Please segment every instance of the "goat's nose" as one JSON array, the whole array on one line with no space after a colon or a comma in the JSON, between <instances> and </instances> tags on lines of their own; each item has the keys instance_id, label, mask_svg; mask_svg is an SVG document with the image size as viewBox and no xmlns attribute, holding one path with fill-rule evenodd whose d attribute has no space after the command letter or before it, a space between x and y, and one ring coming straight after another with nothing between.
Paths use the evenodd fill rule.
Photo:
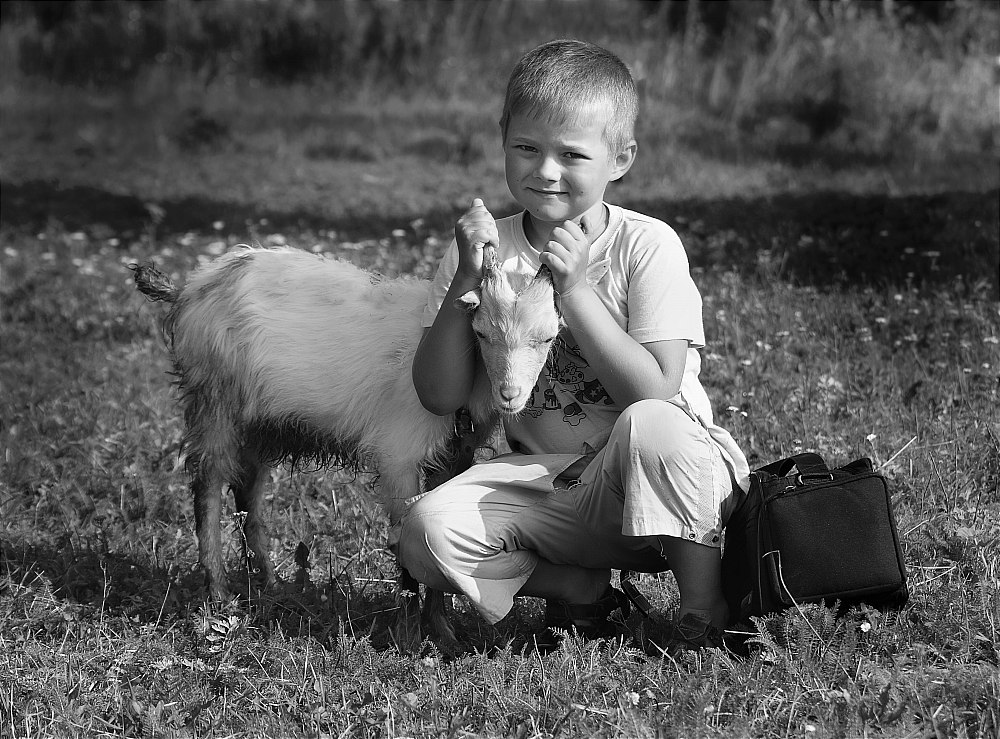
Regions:
<instances>
[{"instance_id":1,"label":"goat's nose","mask_svg":"<svg viewBox=\"0 0 1000 739\"><path fill-rule=\"evenodd\" d=\"M509 402L513 400L519 396L520 392L517 386L509 384L505 384L500 387L499 392L502 399Z\"/></svg>"}]
</instances>

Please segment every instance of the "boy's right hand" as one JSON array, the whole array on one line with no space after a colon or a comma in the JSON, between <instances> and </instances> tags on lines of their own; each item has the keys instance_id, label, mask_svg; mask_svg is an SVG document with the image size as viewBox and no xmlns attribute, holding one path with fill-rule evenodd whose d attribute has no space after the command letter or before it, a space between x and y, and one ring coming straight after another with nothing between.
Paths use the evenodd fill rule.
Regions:
<instances>
[{"instance_id":1,"label":"boy's right hand","mask_svg":"<svg viewBox=\"0 0 1000 739\"><path fill-rule=\"evenodd\" d=\"M476 198L469 209L456 222L455 233L459 254L459 263L458 270L466 276L478 280L482 280L483 262L483 250L488 243L497 248L499 244L498 230L494 219L480 198Z\"/></svg>"}]
</instances>

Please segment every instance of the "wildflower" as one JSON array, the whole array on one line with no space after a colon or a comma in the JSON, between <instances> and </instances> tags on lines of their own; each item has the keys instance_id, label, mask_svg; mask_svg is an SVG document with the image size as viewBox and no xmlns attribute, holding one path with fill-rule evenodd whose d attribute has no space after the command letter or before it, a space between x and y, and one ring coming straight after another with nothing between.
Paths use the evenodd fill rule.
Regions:
<instances>
[{"instance_id":1,"label":"wildflower","mask_svg":"<svg viewBox=\"0 0 1000 739\"><path fill-rule=\"evenodd\" d=\"M398 228L391 231L392 236L396 238L404 238L406 235L406 230Z\"/></svg>"},{"instance_id":2,"label":"wildflower","mask_svg":"<svg viewBox=\"0 0 1000 739\"><path fill-rule=\"evenodd\" d=\"M215 220L212 225L214 230L219 231L223 230L225 226L224 222L220 220Z\"/></svg>"}]
</instances>

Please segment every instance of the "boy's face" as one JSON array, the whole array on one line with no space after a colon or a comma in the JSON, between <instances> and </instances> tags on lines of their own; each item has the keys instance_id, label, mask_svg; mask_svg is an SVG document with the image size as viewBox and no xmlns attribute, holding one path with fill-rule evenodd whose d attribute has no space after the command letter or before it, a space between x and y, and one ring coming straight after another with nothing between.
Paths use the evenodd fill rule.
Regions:
<instances>
[{"instance_id":1,"label":"boy's face","mask_svg":"<svg viewBox=\"0 0 1000 739\"><path fill-rule=\"evenodd\" d=\"M505 167L507 184L513 196L543 228L548 225L555 226L569 220L579 221L582 216L601 206L608 183L618 179L626 173L634 160L636 148L634 142L622 152L611 152L604 138L606 115L584 116L578 121L555 123L523 114L514 114L509 121L505 146Z\"/></svg>"}]
</instances>

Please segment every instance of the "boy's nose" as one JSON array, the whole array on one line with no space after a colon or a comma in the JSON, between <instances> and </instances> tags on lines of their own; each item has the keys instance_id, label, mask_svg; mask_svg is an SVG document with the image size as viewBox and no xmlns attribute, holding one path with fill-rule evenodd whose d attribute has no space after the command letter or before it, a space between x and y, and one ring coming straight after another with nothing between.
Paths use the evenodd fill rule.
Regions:
<instances>
[{"instance_id":1,"label":"boy's nose","mask_svg":"<svg viewBox=\"0 0 1000 739\"><path fill-rule=\"evenodd\" d=\"M554 181L559 179L559 167L557 162L551 157L545 157L540 161L536 170L536 176L540 179L548 181Z\"/></svg>"}]
</instances>

